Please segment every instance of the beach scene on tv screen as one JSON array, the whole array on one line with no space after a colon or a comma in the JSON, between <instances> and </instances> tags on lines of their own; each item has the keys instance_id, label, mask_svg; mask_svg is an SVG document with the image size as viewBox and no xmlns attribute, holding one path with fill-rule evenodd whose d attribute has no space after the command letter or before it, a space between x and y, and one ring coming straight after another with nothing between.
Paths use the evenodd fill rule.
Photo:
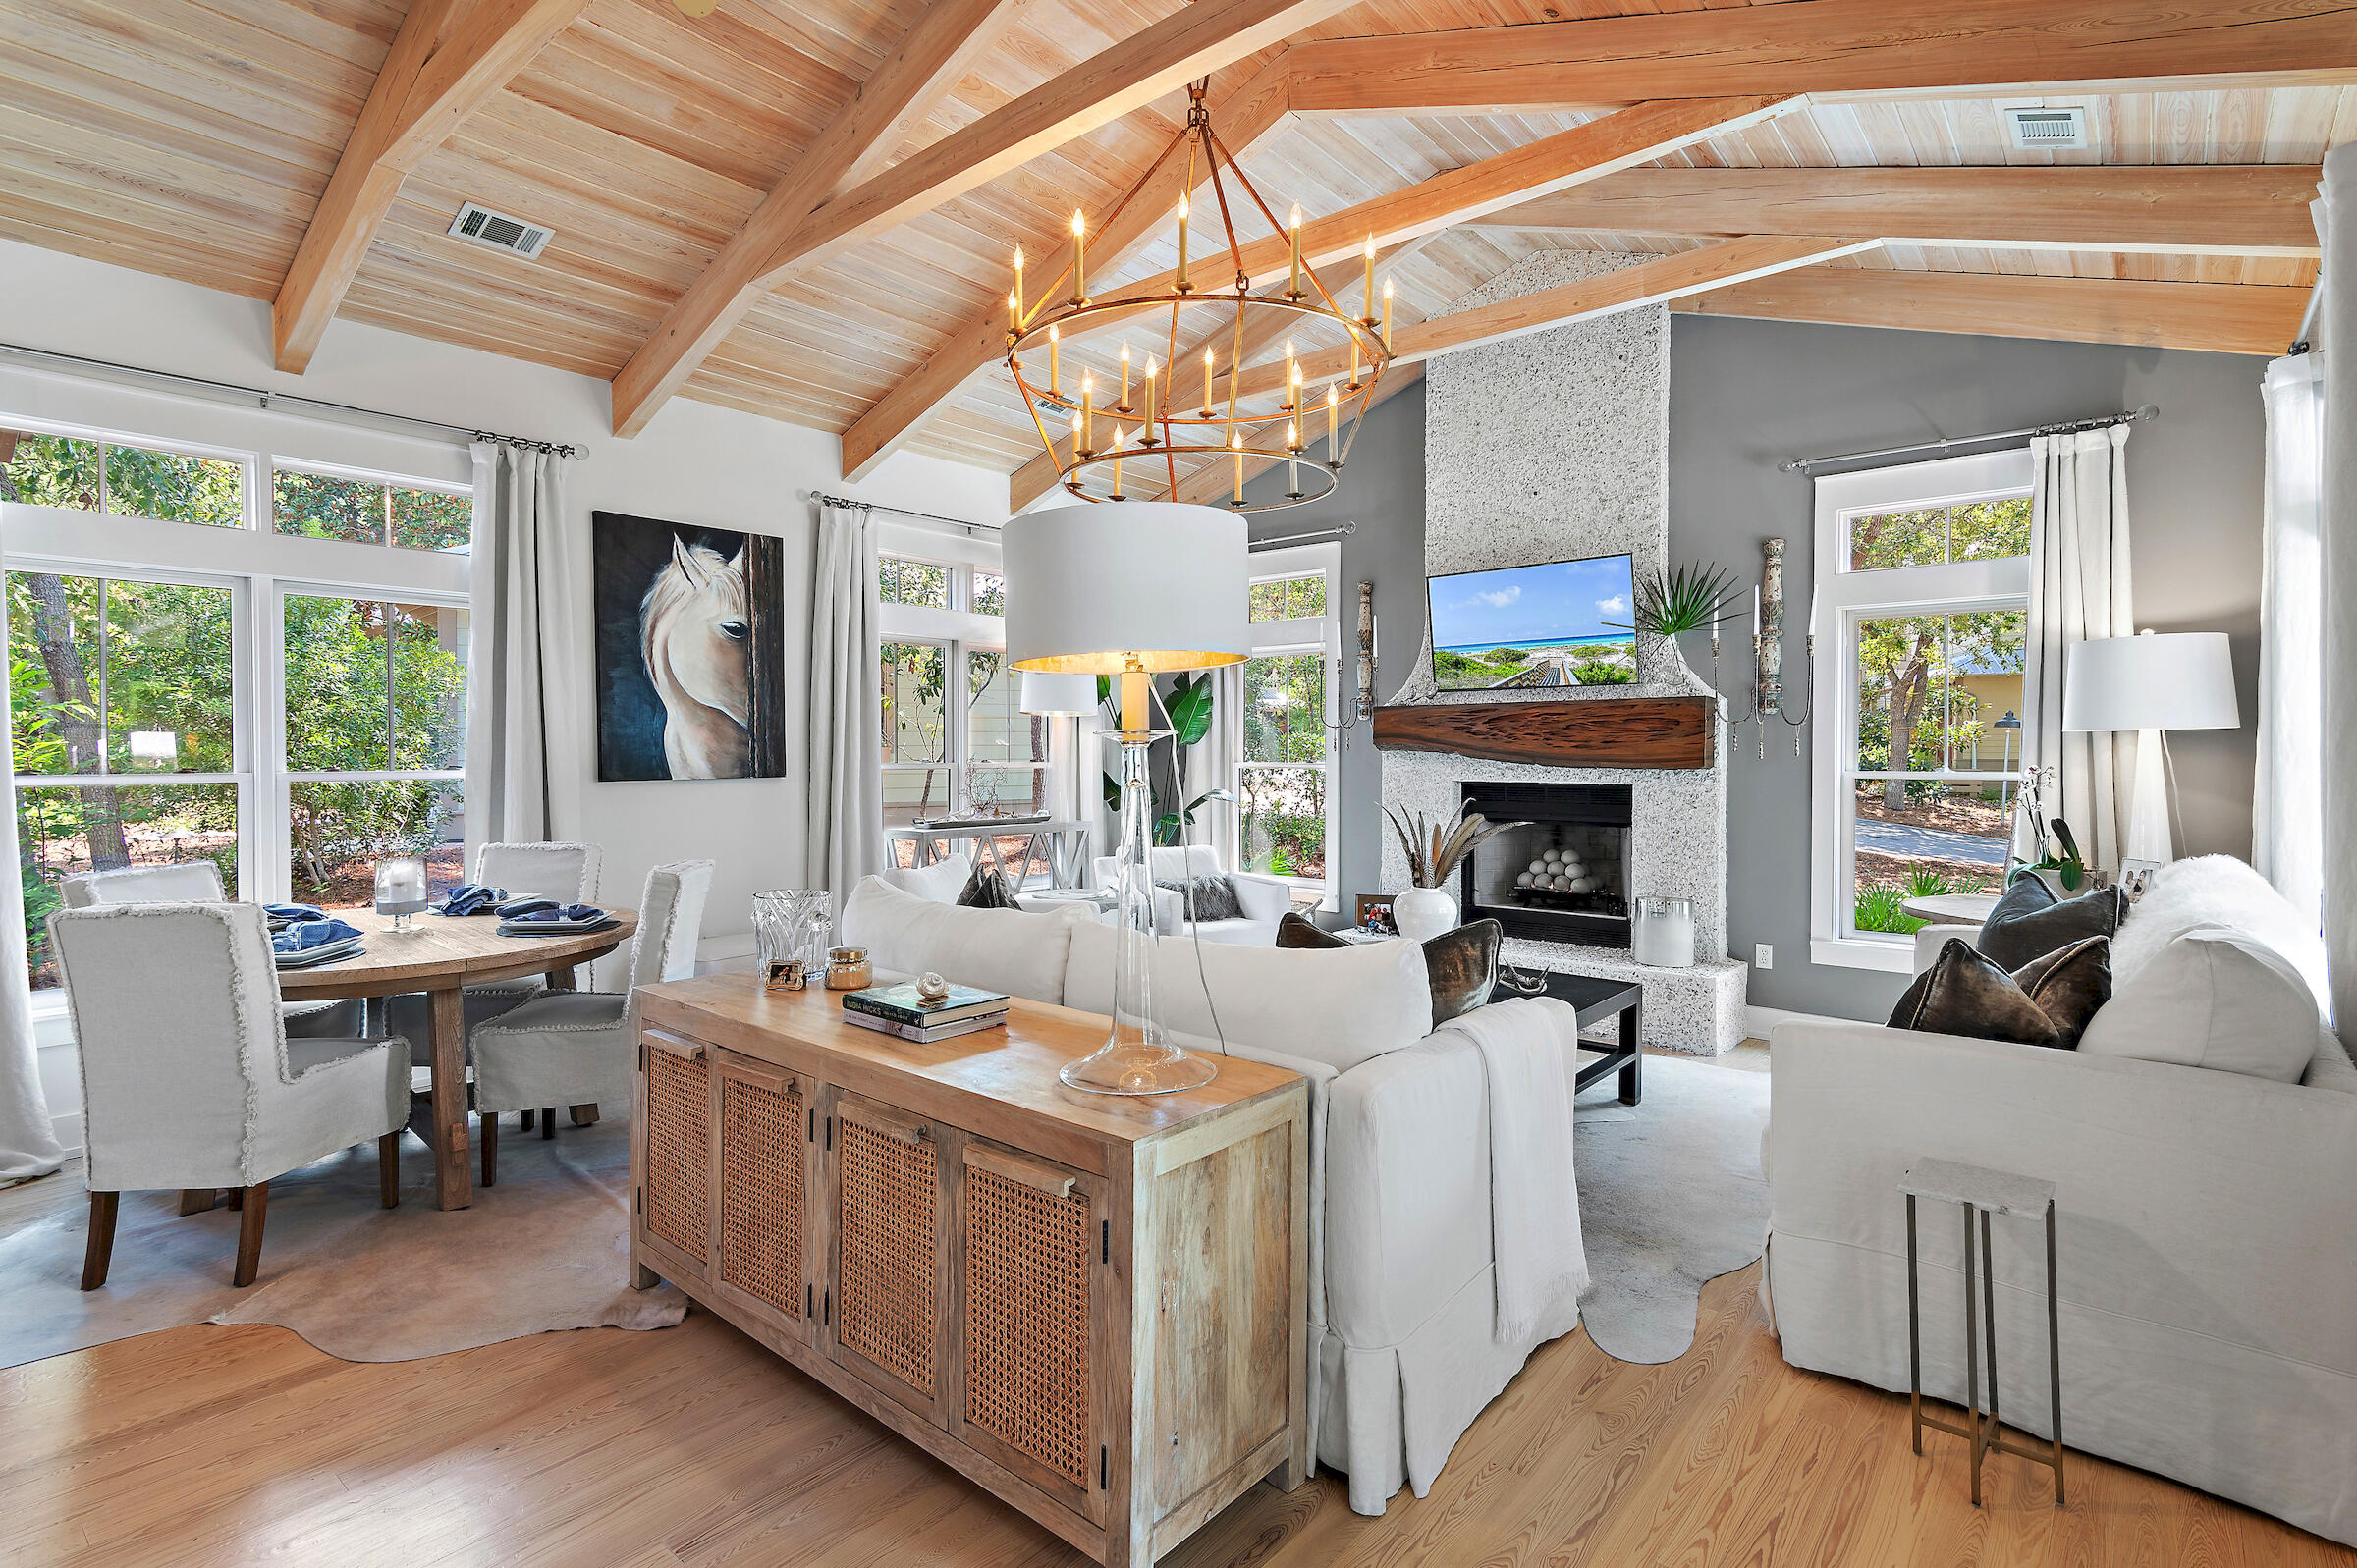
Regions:
<instances>
[{"instance_id":1,"label":"beach scene on tv screen","mask_svg":"<svg viewBox=\"0 0 2357 1568\"><path fill-rule=\"evenodd\" d=\"M1629 684L1636 679L1634 638L1630 630L1631 562L1627 555L1429 578L1435 682L1444 690Z\"/></svg>"}]
</instances>

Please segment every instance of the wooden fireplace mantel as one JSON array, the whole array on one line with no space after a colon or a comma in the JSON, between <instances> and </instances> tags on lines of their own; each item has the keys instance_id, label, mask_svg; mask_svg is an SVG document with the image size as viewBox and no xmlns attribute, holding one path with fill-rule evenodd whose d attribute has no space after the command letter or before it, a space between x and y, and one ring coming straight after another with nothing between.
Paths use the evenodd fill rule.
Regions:
<instances>
[{"instance_id":1,"label":"wooden fireplace mantel","mask_svg":"<svg viewBox=\"0 0 2357 1568\"><path fill-rule=\"evenodd\" d=\"M1373 737L1377 748L1453 754L1479 759L1569 768L1700 769L1713 765L1715 734L1714 699L1703 695L1527 702L1408 704L1377 708L1373 718Z\"/></svg>"}]
</instances>

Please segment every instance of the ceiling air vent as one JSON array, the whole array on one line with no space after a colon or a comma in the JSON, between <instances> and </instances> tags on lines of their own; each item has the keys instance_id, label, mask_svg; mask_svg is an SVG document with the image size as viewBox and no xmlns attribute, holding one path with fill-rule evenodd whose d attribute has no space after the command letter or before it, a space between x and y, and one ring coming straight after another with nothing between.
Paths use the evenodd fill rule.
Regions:
<instances>
[{"instance_id":1,"label":"ceiling air vent","mask_svg":"<svg viewBox=\"0 0 2357 1568\"><path fill-rule=\"evenodd\" d=\"M2048 150L2087 148L2090 144L2085 109L2079 107L2057 108L2017 108L2003 110L2014 148L2025 150Z\"/></svg>"},{"instance_id":2,"label":"ceiling air vent","mask_svg":"<svg viewBox=\"0 0 2357 1568\"><path fill-rule=\"evenodd\" d=\"M550 229L466 202L448 232L450 236L531 259L536 259L554 235Z\"/></svg>"}]
</instances>

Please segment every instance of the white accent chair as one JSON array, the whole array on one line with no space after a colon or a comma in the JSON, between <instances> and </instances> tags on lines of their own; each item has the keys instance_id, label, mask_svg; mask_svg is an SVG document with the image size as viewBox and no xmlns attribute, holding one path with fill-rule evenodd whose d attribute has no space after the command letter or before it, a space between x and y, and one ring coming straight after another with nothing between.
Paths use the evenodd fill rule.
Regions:
<instances>
[{"instance_id":1,"label":"white accent chair","mask_svg":"<svg viewBox=\"0 0 2357 1568\"><path fill-rule=\"evenodd\" d=\"M1216 850L1208 845L1158 846L1150 850L1150 873L1158 885L1153 895L1158 936L1197 936L1201 941L1273 947L1278 924L1291 907L1291 886L1282 879L1248 872L1224 872L1235 892L1243 918L1187 922L1184 893L1158 884L1223 874ZM1110 891L1119 885L1119 858L1105 855L1091 861L1096 888Z\"/></svg>"},{"instance_id":2,"label":"white accent chair","mask_svg":"<svg viewBox=\"0 0 2357 1568\"><path fill-rule=\"evenodd\" d=\"M632 1098L639 1028L638 986L692 976L703 908L715 867L710 859L660 865L648 873L624 994L547 991L471 1032L483 1187L495 1186L498 1119L502 1112L539 1110L542 1138L555 1137L554 1106L627 1102Z\"/></svg>"},{"instance_id":3,"label":"white accent chair","mask_svg":"<svg viewBox=\"0 0 2357 1568\"><path fill-rule=\"evenodd\" d=\"M280 1019L277 976L263 911L252 904L192 901L99 905L57 912L48 927L64 979L81 1066L90 1217L82 1289L106 1282L120 1192L178 1188L183 1215L210 1209L220 1188L232 1188L243 1218L233 1284L248 1286L257 1272L269 1180L354 1144L377 1140L382 1206L398 1203L398 1134L409 1116L408 1049L405 1040L289 1040Z\"/></svg>"},{"instance_id":4,"label":"white accent chair","mask_svg":"<svg viewBox=\"0 0 2357 1568\"><path fill-rule=\"evenodd\" d=\"M72 875L61 880L60 891L66 909L164 902L222 902L227 900L218 864L210 860L131 867ZM308 1039L354 1038L366 1032L366 1003L356 1000L322 1000L280 1003L289 1034Z\"/></svg>"}]
</instances>

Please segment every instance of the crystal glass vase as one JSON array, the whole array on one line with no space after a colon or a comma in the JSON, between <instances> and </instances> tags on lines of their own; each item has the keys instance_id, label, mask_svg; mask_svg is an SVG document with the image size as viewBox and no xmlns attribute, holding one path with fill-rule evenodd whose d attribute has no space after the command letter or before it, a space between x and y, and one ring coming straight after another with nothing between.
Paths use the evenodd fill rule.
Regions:
<instances>
[{"instance_id":1,"label":"crystal glass vase","mask_svg":"<svg viewBox=\"0 0 2357 1568\"><path fill-rule=\"evenodd\" d=\"M825 890L777 890L755 893L752 912L758 971L766 984L799 990L784 979L797 963L804 978L822 971L833 932L832 895Z\"/></svg>"}]
</instances>

